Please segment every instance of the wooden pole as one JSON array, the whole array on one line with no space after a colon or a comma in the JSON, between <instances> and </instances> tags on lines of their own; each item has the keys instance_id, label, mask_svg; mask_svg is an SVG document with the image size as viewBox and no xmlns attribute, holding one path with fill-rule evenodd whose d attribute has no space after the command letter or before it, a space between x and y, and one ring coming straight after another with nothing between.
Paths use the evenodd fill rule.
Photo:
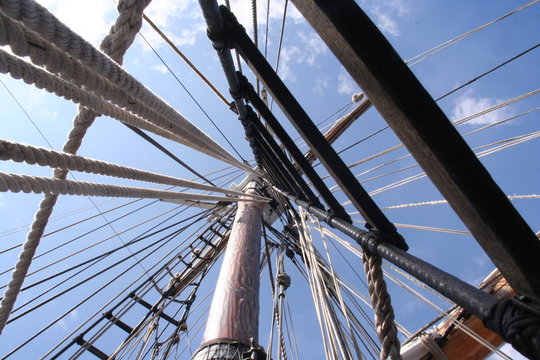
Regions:
<instances>
[{"instance_id":1,"label":"wooden pole","mask_svg":"<svg viewBox=\"0 0 540 360\"><path fill-rule=\"evenodd\" d=\"M251 341L257 344L258 336L260 243L262 220L262 208L264 204L252 202L239 202L236 216L232 228L210 310L203 340L205 343L214 341L218 339L229 339L241 342L246 345L250 345ZM251 182L246 194L257 194Z\"/></svg>"},{"instance_id":2,"label":"wooden pole","mask_svg":"<svg viewBox=\"0 0 540 360\"><path fill-rule=\"evenodd\" d=\"M540 302L540 243L530 228L513 206L442 111L378 29L353 0L332 1L318 0L293 0L294 4L326 43L404 144L465 224L493 262L517 292Z\"/></svg>"},{"instance_id":3,"label":"wooden pole","mask_svg":"<svg viewBox=\"0 0 540 360\"><path fill-rule=\"evenodd\" d=\"M324 135L324 138L331 144L333 144L354 122L357 119L362 115L369 109L371 108L371 101L368 99L364 99L360 104L355 107L352 111L337 121L335 123ZM303 155L310 164L316 160L316 156L311 149Z\"/></svg>"}]
</instances>

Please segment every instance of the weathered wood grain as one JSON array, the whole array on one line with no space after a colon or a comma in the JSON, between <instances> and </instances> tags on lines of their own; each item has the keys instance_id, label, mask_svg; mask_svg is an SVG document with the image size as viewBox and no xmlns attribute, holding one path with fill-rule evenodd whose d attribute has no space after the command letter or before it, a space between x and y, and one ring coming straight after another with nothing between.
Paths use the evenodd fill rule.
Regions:
<instances>
[{"instance_id":1,"label":"weathered wood grain","mask_svg":"<svg viewBox=\"0 0 540 360\"><path fill-rule=\"evenodd\" d=\"M490 258L517 292L540 301L540 243L530 228L513 206L435 102L378 29L354 1L293 0L294 4L326 43L404 144L468 228Z\"/></svg>"}]
</instances>

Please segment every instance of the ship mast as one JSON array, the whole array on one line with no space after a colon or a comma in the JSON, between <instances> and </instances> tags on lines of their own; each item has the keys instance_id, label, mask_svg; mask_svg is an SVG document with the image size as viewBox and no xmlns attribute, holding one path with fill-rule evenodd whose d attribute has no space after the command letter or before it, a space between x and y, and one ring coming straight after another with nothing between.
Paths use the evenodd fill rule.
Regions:
<instances>
[{"instance_id":1,"label":"ship mast","mask_svg":"<svg viewBox=\"0 0 540 360\"><path fill-rule=\"evenodd\" d=\"M215 290L201 347L193 357L194 360L203 359L242 359L245 353L261 351L257 344L258 336L260 245L263 203L255 202L239 202L238 208L233 225ZM244 193L248 194L257 195L256 182L250 182Z\"/></svg>"}]
</instances>

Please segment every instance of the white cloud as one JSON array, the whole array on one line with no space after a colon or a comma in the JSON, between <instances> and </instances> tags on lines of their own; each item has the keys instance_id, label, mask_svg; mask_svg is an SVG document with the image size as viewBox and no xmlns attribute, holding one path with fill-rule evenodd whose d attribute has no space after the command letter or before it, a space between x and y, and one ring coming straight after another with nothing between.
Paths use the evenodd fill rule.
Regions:
<instances>
[{"instance_id":1,"label":"white cloud","mask_svg":"<svg viewBox=\"0 0 540 360\"><path fill-rule=\"evenodd\" d=\"M478 267L482 267L488 264L489 259L488 258L485 254L481 254L483 255L473 257L472 261L473 261L477 268Z\"/></svg>"},{"instance_id":2,"label":"white cloud","mask_svg":"<svg viewBox=\"0 0 540 360\"><path fill-rule=\"evenodd\" d=\"M56 326L61 328L64 332L65 331L68 329L67 323L64 319L60 319L56 324Z\"/></svg>"},{"instance_id":3,"label":"white cloud","mask_svg":"<svg viewBox=\"0 0 540 360\"><path fill-rule=\"evenodd\" d=\"M408 9L404 1L402 0L387 0L385 3L388 8L391 9L400 16L400 17L405 15L408 11Z\"/></svg>"},{"instance_id":4,"label":"white cloud","mask_svg":"<svg viewBox=\"0 0 540 360\"><path fill-rule=\"evenodd\" d=\"M151 69L159 72L163 74L166 74L168 71L167 67L165 65L161 64L157 64L153 66L152 65Z\"/></svg>"},{"instance_id":5,"label":"white cloud","mask_svg":"<svg viewBox=\"0 0 540 360\"><path fill-rule=\"evenodd\" d=\"M281 51L280 63L278 71L279 74L282 79L287 79L291 81L297 80L294 74L294 70L290 67L294 64L299 65L305 64L317 68L321 66L317 63L318 58L328 51L326 46L316 34L307 34L303 32L297 32L297 37L300 41L299 46L295 45L289 46L284 46Z\"/></svg>"},{"instance_id":6,"label":"white cloud","mask_svg":"<svg viewBox=\"0 0 540 360\"><path fill-rule=\"evenodd\" d=\"M318 95L323 96L325 91L324 91L328 86L329 81L325 78L317 77L315 80L315 85L313 89L313 92Z\"/></svg>"},{"instance_id":7,"label":"white cloud","mask_svg":"<svg viewBox=\"0 0 540 360\"><path fill-rule=\"evenodd\" d=\"M98 46L104 36L108 33L109 29L113 22L117 13L114 3L109 0L94 0L90 1L80 0L72 0L68 1L56 0L38 0L39 3L48 9L61 21L77 33L95 46Z\"/></svg>"},{"instance_id":8,"label":"white cloud","mask_svg":"<svg viewBox=\"0 0 540 360\"><path fill-rule=\"evenodd\" d=\"M158 27L163 28L169 28L174 20L178 19L179 17L187 12L187 9L195 5L195 1L191 0L184 0L180 1L176 0L153 0L147 8L146 7L145 13Z\"/></svg>"},{"instance_id":9,"label":"white cloud","mask_svg":"<svg viewBox=\"0 0 540 360\"><path fill-rule=\"evenodd\" d=\"M398 19L404 16L408 13L408 8L404 0L380 0L376 1L370 0L368 1L364 1L364 6L366 6L375 18L374 20L378 27L385 33L395 36L400 36L400 31L398 21Z\"/></svg>"},{"instance_id":10,"label":"white cloud","mask_svg":"<svg viewBox=\"0 0 540 360\"><path fill-rule=\"evenodd\" d=\"M197 40L197 36L205 33L206 26L199 7L195 0L178 1L174 0L153 0L146 10L145 13L167 36L176 46L181 47L187 45L194 45ZM142 33L147 41L156 49L167 45L158 33L145 24L143 24ZM148 51L151 50L144 41L143 48Z\"/></svg>"},{"instance_id":11,"label":"white cloud","mask_svg":"<svg viewBox=\"0 0 540 360\"><path fill-rule=\"evenodd\" d=\"M399 27L396 21L392 18L391 18L389 14L377 10L375 13L377 17L377 24L381 29L382 31L390 34L394 36L399 36L400 34Z\"/></svg>"},{"instance_id":12,"label":"white cloud","mask_svg":"<svg viewBox=\"0 0 540 360\"><path fill-rule=\"evenodd\" d=\"M59 113L55 110L42 109L41 112L42 117L48 121L55 120L59 118Z\"/></svg>"},{"instance_id":13,"label":"white cloud","mask_svg":"<svg viewBox=\"0 0 540 360\"><path fill-rule=\"evenodd\" d=\"M400 311L405 315L410 315L414 314L418 312L422 306L421 302L417 300L411 300L406 302L400 306Z\"/></svg>"},{"instance_id":14,"label":"white cloud","mask_svg":"<svg viewBox=\"0 0 540 360\"><path fill-rule=\"evenodd\" d=\"M77 309L75 309L69 313L70 318L74 321L78 320L79 318L79 314Z\"/></svg>"},{"instance_id":15,"label":"white cloud","mask_svg":"<svg viewBox=\"0 0 540 360\"><path fill-rule=\"evenodd\" d=\"M288 80L293 81L297 79L290 67L290 63L297 57L300 51L298 47L294 46L288 47L286 46L282 48L278 73L283 80Z\"/></svg>"},{"instance_id":16,"label":"white cloud","mask_svg":"<svg viewBox=\"0 0 540 360\"><path fill-rule=\"evenodd\" d=\"M275 0L270 3L271 4L270 9L270 19L276 19L281 21L283 16L283 11L285 3L285 0ZM291 20L295 23L299 23L305 20L303 17L293 4L289 0L287 11L287 20ZM262 9L260 11L258 7L258 11L266 12L266 6L258 6ZM265 24L265 16L262 23Z\"/></svg>"},{"instance_id":17,"label":"white cloud","mask_svg":"<svg viewBox=\"0 0 540 360\"><path fill-rule=\"evenodd\" d=\"M502 102L502 100L472 96L472 91L469 90L457 99L451 115L453 121L459 120L475 114L494 106ZM509 116L509 110L506 108L502 108L488 113L473 119L467 122L468 124L477 125L485 125L494 123L503 119Z\"/></svg>"},{"instance_id":18,"label":"white cloud","mask_svg":"<svg viewBox=\"0 0 540 360\"><path fill-rule=\"evenodd\" d=\"M201 28L200 30L198 26L194 26L194 27L183 29L178 33L180 34L171 34L170 38L176 46L190 45L194 45L196 41L197 34L201 34Z\"/></svg>"},{"instance_id":19,"label":"white cloud","mask_svg":"<svg viewBox=\"0 0 540 360\"><path fill-rule=\"evenodd\" d=\"M345 73L343 68L338 76L338 87L337 89L340 94L345 94L349 95L355 93L353 92L357 91L357 87L353 81L348 74Z\"/></svg>"},{"instance_id":20,"label":"white cloud","mask_svg":"<svg viewBox=\"0 0 540 360\"><path fill-rule=\"evenodd\" d=\"M313 33L309 34L309 35L303 32L298 32L297 34L303 46L302 52L300 52L297 61L299 64L306 63L312 66L316 65L316 61L319 56L324 54L327 52L327 48L324 42L320 38L317 34Z\"/></svg>"}]
</instances>

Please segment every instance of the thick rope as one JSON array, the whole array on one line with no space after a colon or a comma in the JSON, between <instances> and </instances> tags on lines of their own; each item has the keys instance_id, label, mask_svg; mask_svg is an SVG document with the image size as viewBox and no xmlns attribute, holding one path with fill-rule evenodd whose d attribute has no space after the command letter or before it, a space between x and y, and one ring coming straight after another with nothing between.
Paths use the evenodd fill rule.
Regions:
<instances>
[{"instance_id":1,"label":"thick rope","mask_svg":"<svg viewBox=\"0 0 540 360\"><path fill-rule=\"evenodd\" d=\"M219 146L214 146L213 141L205 135L194 134L184 127L186 121L179 113L177 118L168 119L151 108L135 99L130 93L119 88L110 81L102 77L96 72L72 58L52 45L47 43L36 34L24 28L21 24L14 21L0 13L0 44L9 45L15 54L21 56L27 56L37 65L45 66L52 73L57 74L70 83L69 88L65 89L62 85L62 81L39 69L31 66L14 57L9 58L10 72L19 77L24 76L27 83L34 83L39 87L76 102L90 102L89 106L96 106L100 97L128 110L160 128L173 133L176 137L176 141L219 159L226 159L230 163L247 171L251 170ZM126 120L124 115L122 121L147 130L149 125L142 124L139 119L137 126L133 122L133 118ZM86 93L82 99L77 86L93 93L97 96L91 98ZM163 130L148 130L163 136L169 138ZM108 115L111 111L106 112L101 112ZM118 114L113 117L118 119ZM100 104L101 109L104 104Z\"/></svg>"},{"instance_id":2,"label":"thick rope","mask_svg":"<svg viewBox=\"0 0 540 360\"><path fill-rule=\"evenodd\" d=\"M77 171L142 181L188 188L239 196L246 196L262 199L262 197L212 186L206 185L183 179L123 166L98 160L91 159L66 153L55 151L0 139L0 160L11 160L17 162L24 162L30 164L37 164L41 166L47 166L64 170Z\"/></svg>"},{"instance_id":3,"label":"thick rope","mask_svg":"<svg viewBox=\"0 0 540 360\"><path fill-rule=\"evenodd\" d=\"M28 234L17 262L0 305L0 334L4 328L21 288L35 253L57 200L57 195L46 195L41 202L34 221ZM78 114L74 120L74 126L69 135L68 140L64 146L64 151L73 153L77 151L88 128L93 122L95 118L93 113L81 107ZM53 175L57 178L61 178L65 179L67 175L67 171L55 170Z\"/></svg>"},{"instance_id":4,"label":"thick rope","mask_svg":"<svg viewBox=\"0 0 540 360\"><path fill-rule=\"evenodd\" d=\"M76 86L26 62L0 49L0 72L5 73L9 73L14 79L21 79L29 84L33 84L37 87L84 106L96 113L102 114L123 122L132 126L146 130L168 139L185 145L193 148L210 156L214 157L238 167L237 161L231 162L230 159L224 157L210 150L206 147L201 147L192 143L183 138L168 130L155 125L155 121L151 122L142 119L119 107L115 106L83 89Z\"/></svg>"},{"instance_id":5,"label":"thick rope","mask_svg":"<svg viewBox=\"0 0 540 360\"><path fill-rule=\"evenodd\" d=\"M15 303L31 263L57 199L57 195L47 194L41 202L30 231L24 244L6 291L0 305L0 335L3 330ZM80 107L79 111L74 120L74 125L63 148L64 152L68 153L75 154L80 146L88 128L94 121L97 114L90 110ZM120 24L118 27L113 26L108 37L104 40L104 44L112 43L116 43L115 39L121 36L126 38L131 37L131 40L124 41L124 53L133 40L138 31L138 28L132 28L131 32L118 32L121 28ZM1 0L0 4L3 12L6 7L12 8L25 5L28 2L22 1L10 2ZM8 36L5 27L7 21L2 21L0 25L0 41L4 42ZM54 173L54 177L60 181L66 178L67 174L66 170L55 169ZM125 17L119 17L116 25L122 22L132 24L136 23L136 21L126 21ZM130 12L133 17L142 17L142 9L140 9L140 13ZM26 16L27 21L31 21L36 20L36 16ZM121 51L119 47L115 52L118 57ZM121 57L116 60L121 62ZM123 4L124 0L119 2Z\"/></svg>"},{"instance_id":6,"label":"thick rope","mask_svg":"<svg viewBox=\"0 0 540 360\"><path fill-rule=\"evenodd\" d=\"M81 181L67 180L58 177L53 178L5 173L0 172L0 192L12 191L10 192L38 193L60 195L78 195L91 196L114 197L143 198L164 199L193 201L195 205L196 201L222 201L226 202L237 201L260 202L267 202L267 200L261 199L242 199L229 197L159 190L142 188L93 183ZM68 172L63 170L54 170L58 175L62 175Z\"/></svg>"},{"instance_id":7,"label":"thick rope","mask_svg":"<svg viewBox=\"0 0 540 360\"><path fill-rule=\"evenodd\" d=\"M368 290L371 300L375 316L375 322L377 334L381 345L380 359L383 360L389 358L394 360L401 359L400 350L400 343L397 334L397 329L394 320L394 313L390 298L383 275L382 264L382 258L364 251L363 256L364 268L368 281Z\"/></svg>"},{"instance_id":8,"label":"thick rope","mask_svg":"<svg viewBox=\"0 0 540 360\"><path fill-rule=\"evenodd\" d=\"M100 47L102 51L119 64L123 64L123 58L127 50L133 42L142 25L142 15L145 8L150 4L151 0L125 0L119 2L117 7L119 14L115 23L111 28L108 35L101 42Z\"/></svg>"},{"instance_id":9,"label":"thick rope","mask_svg":"<svg viewBox=\"0 0 540 360\"><path fill-rule=\"evenodd\" d=\"M46 9L32 0L2 0L0 4L0 10L14 20L22 22L29 29L36 32L47 42L52 43L75 59L80 61L98 74L106 78L118 87L123 89L137 99L156 111L160 115L167 119L171 119L171 124L176 123L180 124L186 134L194 135L192 141L209 144L224 154L228 154L232 157L228 152L161 99L153 93L114 62L62 23ZM43 52L42 57L46 58L49 54ZM128 4L134 1L130 0ZM119 29L110 29L114 31Z\"/></svg>"}]
</instances>

